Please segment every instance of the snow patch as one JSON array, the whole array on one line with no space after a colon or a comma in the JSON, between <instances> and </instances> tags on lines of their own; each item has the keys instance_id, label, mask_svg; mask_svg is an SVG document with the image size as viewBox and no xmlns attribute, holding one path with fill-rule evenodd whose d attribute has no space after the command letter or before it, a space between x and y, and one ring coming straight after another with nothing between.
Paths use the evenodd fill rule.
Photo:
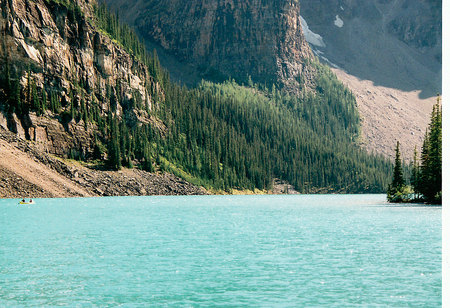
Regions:
<instances>
[{"instance_id":1,"label":"snow patch","mask_svg":"<svg viewBox=\"0 0 450 308\"><path fill-rule=\"evenodd\" d=\"M340 27L338 28L342 28L344 24L344 21L338 16L340 15L336 15L336 18L334 22L335 26Z\"/></svg>"},{"instance_id":2,"label":"snow patch","mask_svg":"<svg viewBox=\"0 0 450 308\"><path fill-rule=\"evenodd\" d=\"M320 55L320 58L330 65L331 67L339 69L340 67L332 62L327 58L323 56Z\"/></svg>"},{"instance_id":3,"label":"snow patch","mask_svg":"<svg viewBox=\"0 0 450 308\"><path fill-rule=\"evenodd\" d=\"M341 69L339 66L332 62L326 57L325 57L323 52L319 50L312 48L313 53L330 66L334 68Z\"/></svg>"},{"instance_id":4,"label":"snow patch","mask_svg":"<svg viewBox=\"0 0 450 308\"><path fill-rule=\"evenodd\" d=\"M340 8L343 12L344 10L344 9L341 5Z\"/></svg>"},{"instance_id":5,"label":"snow patch","mask_svg":"<svg viewBox=\"0 0 450 308\"><path fill-rule=\"evenodd\" d=\"M324 43L323 39L320 35L315 33L310 30L307 23L303 17L301 16L300 15L301 24L303 31L303 32L308 43L320 47L326 47L325 43Z\"/></svg>"}]
</instances>

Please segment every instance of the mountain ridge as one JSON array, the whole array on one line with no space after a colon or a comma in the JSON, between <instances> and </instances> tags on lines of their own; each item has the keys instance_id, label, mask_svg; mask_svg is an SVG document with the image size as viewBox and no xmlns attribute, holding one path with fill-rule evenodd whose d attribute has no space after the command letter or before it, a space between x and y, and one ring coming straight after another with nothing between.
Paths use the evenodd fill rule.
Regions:
<instances>
[{"instance_id":1,"label":"mountain ridge","mask_svg":"<svg viewBox=\"0 0 450 308\"><path fill-rule=\"evenodd\" d=\"M297 13L300 9L298 0L286 0L275 2L256 0L234 1L223 0L211 1L117 1L106 1L123 16L125 20L135 27L144 38L161 46L163 50L172 54L180 61L193 66L203 78L215 81L222 81L233 78L240 82L246 82L250 76L256 82L265 83L269 86L274 83L282 85L292 92L297 93L302 86L313 87L312 82L314 72L309 71L309 66L304 63L312 59L312 53L303 35Z\"/></svg>"},{"instance_id":2,"label":"mountain ridge","mask_svg":"<svg viewBox=\"0 0 450 308\"><path fill-rule=\"evenodd\" d=\"M318 1L300 0L293 6L288 6L290 16L297 20L286 25L309 35L301 34L302 40L309 41L309 46L300 46L312 50L317 58L334 68L341 81L350 87L356 97L362 121L362 143L368 151L378 153L393 159L395 140L400 140L406 161L412 159L414 148L421 145L431 109L441 88L442 20L440 15L441 1L412 1L400 0L392 1L376 0ZM196 20L196 24L222 18L223 13L217 10L221 2L214 0L204 1L190 10L179 11L170 6L175 1L147 0L124 1L118 0L107 0L108 4L119 12L130 25L134 26L151 47L158 50L161 60L180 83L194 86L203 79L214 80L213 76L207 74L196 66L196 57L186 56L195 54L195 48L186 52L189 47L200 39L196 36L191 40L185 33L195 33L197 26L190 21ZM289 78L301 79L292 92L292 82L285 88L295 94L305 80L310 89L315 71L307 70L301 75L292 74ZM248 44L255 47L246 54L234 60L239 67L230 77L239 80L240 62L257 55L258 39ZM264 1L246 1L253 4L252 10L262 12L266 9ZM236 38L231 44L238 49L244 49L247 44ZM176 40L161 43L166 36L184 39L182 44L176 44ZM202 6L211 7L207 14L193 14ZM182 24L186 26L167 29L163 25L172 20L175 25ZM241 17L240 23L245 25L246 19L242 11L233 14ZM211 28L205 37L214 37L218 34ZM263 60L257 65L270 66L272 62ZM163 11L166 22L161 24L159 15ZM274 49L271 54L273 59L277 59L279 55ZM158 27L158 34L147 30ZM282 85L284 76L276 76ZM252 13L264 20L263 14ZM220 68L221 64L208 64ZM249 31L247 36L250 41L252 36ZM272 11L278 12L273 4ZM264 33L264 26L258 30ZM235 6L235 11L243 10ZM158 8L154 13L151 8ZM240 31L247 31L244 26ZM182 29L178 34L176 29Z\"/></svg>"},{"instance_id":3,"label":"mountain ridge","mask_svg":"<svg viewBox=\"0 0 450 308\"><path fill-rule=\"evenodd\" d=\"M390 165L380 157L367 154L358 147L359 121L355 99L327 68L313 59L304 58L300 64L309 73L286 81L295 80L297 95L292 95L273 84L268 86L248 79L243 85L231 79L221 83L204 82L195 88L189 89L171 82L169 73L161 67L156 53L150 55L131 29L123 24L101 4L82 2L85 7L73 1L39 0L32 2L18 0L11 5L3 5L1 23L4 48L0 50L3 74L0 91L1 111L0 124L52 154L88 162L92 168L118 170L123 166L149 172L170 172L196 185L219 191L249 190L266 191L271 189L275 178L302 193L327 192L380 192L385 188ZM296 7L297 2L286 1L284 5ZM43 14L48 26L41 26ZM62 46L64 52L57 53L57 46ZM18 7L27 9L19 10L22 14L14 14ZM14 50L19 45L23 47L19 53ZM297 23L281 23L289 27ZM26 10L37 13L26 14Z\"/></svg>"}]
</instances>

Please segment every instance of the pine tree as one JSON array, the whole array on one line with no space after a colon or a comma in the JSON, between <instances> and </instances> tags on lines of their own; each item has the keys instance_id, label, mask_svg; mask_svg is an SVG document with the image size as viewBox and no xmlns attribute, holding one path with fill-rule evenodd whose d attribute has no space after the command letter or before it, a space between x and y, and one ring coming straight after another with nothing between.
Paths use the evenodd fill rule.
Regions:
<instances>
[{"instance_id":1,"label":"pine tree","mask_svg":"<svg viewBox=\"0 0 450 308\"><path fill-rule=\"evenodd\" d=\"M151 157L151 149L149 145L146 145L144 149L144 157L143 166L142 164L143 169L149 172L154 172L154 169Z\"/></svg>"},{"instance_id":2,"label":"pine tree","mask_svg":"<svg viewBox=\"0 0 450 308\"><path fill-rule=\"evenodd\" d=\"M426 132L422 149L420 172L420 178L418 190L426 201L441 203L442 185L442 112L440 104L440 97L438 96L437 102L433 108L430 124Z\"/></svg>"},{"instance_id":3,"label":"pine tree","mask_svg":"<svg viewBox=\"0 0 450 308\"><path fill-rule=\"evenodd\" d=\"M403 201L401 196L405 185L405 179L404 179L402 166L400 150L400 144L398 140L397 142L395 153L396 153L395 158L394 168L392 182L389 186L387 194L388 201L393 202L399 202Z\"/></svg>"},{"instance_id":4,"label":"pine tree","mask_svg":"<svg viewBox=\"0 0 450 308\"><path fill-rule=\"evenodd\" d=\"M47 93L44 87L42 89L42 99L41 104L42 112L46 112L45 111L47 108Z\"/></svg>"},{"instance_id":5,"label":"pine tree","mask_svg":"<svg viewBox=\"0 0 450 308\"><path fill-rule=\"evenodd\" d=\"M21 96L22 87L19 80L21 80L18 78L15 83L13 98L15 106L16 106L16 112L19 116L20 115L24 112L23 107Z\"/></svg>"},{"instance_id":6,"label":"pine tree","mask_svg":"<svg viewBox=\"0 0 450 308\"><path fill-rule=\"evenodd\" d=\"M113 170L120 170L121 166L121 157L119 139L119 135L117 121L115 118L111 120L111 132L110 139L108 145L108 159L107 163L109 167Z\"/></svg>"},{"instance_id":7,"label":"pine tree","mask_svg":"<svg viewBox=\"0 0 450 308\"><path fill-rule=\"evenodd\" d=\"M32 106L33 110L35 110L38 116L40 116L42 110L37 88L35 81L33 79L31 88Z\"/></svg>"},{"instance_id":8,"label":"pine tree","mask_svg":"<svg viewBox=\"0 0 450 308\"><path fill-rule=\"evenodd\" d=\"M405 184L405 180L403 176L403 172L401 160L400 149L400 145L399 141L397 141L396 150L396 155L395 159L394 170L393 179L391 185L392 188L397 190L398 192Z\"/></svg>"},{"instance_id":9,"label":"pine tree","mask_svg":"<svg viewBox=\"0 0 450 308\"><path fill-rule=\"evenodd\" d=\"M420 173L418 157L417 147L414 148L414 153L412 165L412 172L410 181L412 188L413 186L414 196L416 200L418 192L419 185Z\"/></svg>"},{"instance_id":10,"label":"pine tree","mask_svg":"<svg viewBox=\"0 0 450 308\"><path fill-rule=\"evenodd\" d=\"M26 97L26 105L29 107L31 105L32 99L32 93L31 76L31 72L32 71L28 70L27 76L27 80Z\"/></svg>"},{"instance_id":11,"label":"pine tree","mask_svg":"<svg viewBox=\"0 0 450 308\"><path fill-rule=\"evenodd\" d=\"M121 157L120 152L119 143L117 138L112 138L108 144L108 166L113 170L120 170L121 166Z\"/></svg>"}]
</instances>

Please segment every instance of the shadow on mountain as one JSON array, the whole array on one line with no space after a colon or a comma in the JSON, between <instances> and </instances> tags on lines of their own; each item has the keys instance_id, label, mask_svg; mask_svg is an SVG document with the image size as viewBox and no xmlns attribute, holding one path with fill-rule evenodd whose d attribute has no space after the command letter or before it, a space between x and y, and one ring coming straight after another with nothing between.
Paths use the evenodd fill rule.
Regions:
<instances>
[{"instance_id":1,"label":"shadow on mountain","mask_svg":"<svg viewBox=\"0 0 450 308\"><path fill-rule=\"evenodd\" d=\"M425 99L441 93L442 81L442 36L440 15L441 7L441 1L431 1L427 4L419 1L412 1L402 0L393 2L378 0L359 2L355 0L346 6L338 1L318 0L312 1L304 0L301 13L307 22L310 29L323 37L326 47L320 47L312 46L318 56L343 69L348 73L363 80L372 80L375 85L398 89L404 91L419 91L420 98ZM336 20L341 21L336 24Z\"/></svg>"},{"instance_id":2,"label":"shadow on mountain","mask_svg":"<svg viewBox=\"0 0 450 308\"><path fill-rule=\"evenodd\" d=\"M430 98L441 92L442 68L442 15L442 0L398 0L394 1L384 0L300 0L300 12L307 22L312 31L322 36L326 46L322 47L312 46L319 58L331 65L336 65L359 79L372 81L375 85L402 90L407 92L418 91L421 99ZM175 18L182 18L190 15L185 12L178 12L183 2L178 0L143 1L107 0L108 4L118 11L123 19L143 32L148 48L157 50L162 65L169 70L174 81L192 87L202 79L220 81L220 72L198 67L194 60L187 57L186 53L179 57L177 52L183 53L183 48L199 39L196 35L190 37L191 20L186 21L187 29L172 29L173 24L166 21ZM166 50L154 41L161 37L173 35L178 34L182 50ZM239 44L250 44L242 40L236 40L234 47L246 49ZM147 19L155 23L155 28L147 27ZM209 0L204 3L211 4L217 3ZM240 62L246 59L235 59ZM214 31L213 36L218 35Z\"/></svg>"},{"instance_id":3,"label":"shadow on mountain","mask_svg":"<svg viewBox=\"0 0 450 308\"><path fill-rule=\"evenodd\" d=\"M359 20L353 20L345 30L336 27L329 29L323 36L327 46L323 48L312 46L318 56L324 63L341 68L359 79L372 81L374 85L397 89L407 92L418 91L421 99L432 97L441 92L442 68L440 54L436 49L421 52L390 35L381 33L374 33L367 28L366 23ZM192 87L203 79L218 81L190 63L186 63L179 57L164 49L158 44L147 38L146 45L151 50L156 49L162 65L170 72L172 80L180 84Z\"/></svg>"}]
</instances>

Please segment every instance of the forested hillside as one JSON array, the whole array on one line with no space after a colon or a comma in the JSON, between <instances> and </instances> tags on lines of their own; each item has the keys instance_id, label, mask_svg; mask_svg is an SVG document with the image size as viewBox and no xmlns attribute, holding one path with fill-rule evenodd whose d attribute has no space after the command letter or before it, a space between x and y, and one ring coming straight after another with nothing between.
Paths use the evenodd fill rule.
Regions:
<instances>
[{"instance_id":1,"label":"forested hillside","mask_svg":"<svg viewBox=\"0 0 450 308\"><path fill-rule=\"evenodd\" d=\"M315 61L308 63L317 73L314 81L315 89L299 89L300 95L293 97L279 90L275 85L269 89L250 80L242 86L232 80L219 84L204 82L194 89L188 89L171 82L169 75L160 65L156 53L150 55L130 28L124 25L102 5L94 5L93 14L87 21L121 48L126 49L147 71L148 75L143 89L133 90L133 79L117 80L115 84L92 85L82 80L72 80L69 93L62 95L54 83L36 81L32 69L25 69L13 61L12 56L6 53L3 58L4 68L1 97L4 112L10 117L18 117L23 124L32 116L57 119L67 131L71 125L83 125L92 135L92 151L81 149L77 146L71 149L70 157L82 160L94 160L108 168L137 167L152 172L156 170L169 171L199 185L218 190L243 189L270 189L274 177L286 180L301 192L382 192L386 187L391 165L382 158L369 155L358 147L359 119L354 97L327 68ZM80 22L84 17L83 10L74 2L53 1L46 2L51 8L61 10L66 7L66 17L69 22Z\"/></svg>"}]
</instances>

